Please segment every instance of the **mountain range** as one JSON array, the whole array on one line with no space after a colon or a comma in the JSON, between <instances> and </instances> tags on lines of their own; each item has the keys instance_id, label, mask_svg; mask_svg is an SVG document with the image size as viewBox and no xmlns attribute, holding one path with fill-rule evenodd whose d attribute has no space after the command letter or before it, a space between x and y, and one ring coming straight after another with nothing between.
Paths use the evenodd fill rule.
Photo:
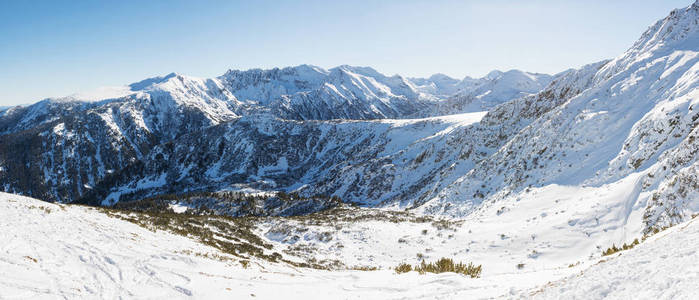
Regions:
<instances>
[{"instance_id":1,"label":"mountain range","mask_svg":"<svg viewBox=\"0 0 699 300\"><path fill-rule=\"evenodd\" d=\"M0 297L39 298L54 295L70 298L226 298L335 297L354 298L545 298L693 298L697 294L699 217L699 1L674 11L648 28L632 46L618 56L552 75L516 71L494 71L482 78L455 79L439 73L428 78L388 77L371 68L342 65L328 70L310 65L273 69L231 70L216 78L201 79L174 73L126 85L43 100L31 105L0 108L0 227Z\"/></svg>"},{"instance_id":2,"label":"mountain range","mask_svg":"<svg viewBox=\"0 0 699 300\"><path fill-rule=\"evenodd\" d=\"M697 4L672 13L649 28L634 45L618 57L550 76L519 71L493 72L482 78L457 80L440 74L425 78L388 77L368 67L341 66L327 70L310 65L268 70L229 71L216 78L200 79L174 73L137 82L117 89L119 97L81 99L79 95L44 100L32 105L6 109L0 112L0 184L2 190L60 202L78 202L106 205L163 194L248 189L341 197L343 201L368 206L395 206L463 216L470 213L482 203L504 199L545 185L602 186L638 173L639 179L629 205L648 203L644 214L645 230L678 222L699 209L692 199L696 196L697 108Z\"/></svg>"},{"instance_id":3,"label":"mountain range","mask_svg":"<svg viewBox=\"0 0 699 300\"><path fill-rule=\"evenodd\" d=\"M387 77L369 68L342 66L328 70L306 65L282 69L231 71L217 78L201 79L174 74L148 79L123 87L108 89L109 94L120 97L103 99L93 93L45 100L32 105L7 109L0 114L0 128L3 150L0 154L0 164L6 172L0 173L0 185L7 191L18 192L53 201L66 202L77 200L113 173L118 173L129 165L155 162L149 155L156 156L152 149L209 132L221 132L220 128L230 127L233 135L253 134L240 126L252 122L254 126L274 126L278 124L296 124L312 127L339 123L331 120L371 120L391 118L408 118L414 115L432 115L444 101L444 94L458 95L462 102L472 107L454 108L453 113L476 111L533 91L532 86L546 85L550 76L515 71L491 73L485 78L444 81L444 76L420 80L404 78L400 76ZM244 169L247 164L237 158L221 159ZM343 136L336 136L338 147L350 146ZM491 96L480 97L485 89L495 91ZM244 175L254 175L256 170L243 170ZM381 122L368 121L366 126L373 127ZM33 148L34 154L21 149ZM277 162L279 157L266 159ZM250 143L258 143L264 140L254 140ZM228 184L241 182L229 180ZM282 153L267 153L278 156ZM285 131L276 134L289 134Z\"/></svg>"}]
</instances>

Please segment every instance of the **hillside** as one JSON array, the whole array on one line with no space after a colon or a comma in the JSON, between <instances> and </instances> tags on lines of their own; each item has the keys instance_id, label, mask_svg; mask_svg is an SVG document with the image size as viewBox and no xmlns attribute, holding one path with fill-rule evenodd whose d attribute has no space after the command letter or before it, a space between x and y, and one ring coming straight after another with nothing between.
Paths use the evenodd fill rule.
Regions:
<instances>
[{"instance_id":1,"label":"hillside","mask_svg":"<svg viewBox=\"0 0 699 300\"><path fill-rule=\"evenodd\" d=\"M468 208L484 202L495 202L508 197L518 198L530 188L555 184L585 187L612 184L640 176L635 188L637 193L628 204L647 207L644 216L644 233L682 221L696 212L696 184L699 114L698 109L699 81L697 77L699 40L699 3L687 8L675 10L667 17L649 28L638 41L625 53L568 85L563 89L576 91L578 86L585 86L578 94L543 113L520 131L509 137L506 143L443 191L431 202L429 211L448 206L456 208L455 214L468 213ZM520 99L499 106L496 110L517 106ZM492 112L480 122L484 126ZM538 95L545 96L546 90Z\"/></svg>"},{"instance_id":2,"label":"hillside","mask_svg":"<svg viewBox=\"0 0 699 300\"><path fill-rule=\"evenodd\" d=\"M507 101L549 81L549 75L530 76L523 72L513 71L479 79L464 79L478 84L462 86L456 79L453 87L429 90L426 86L434 85L431 79L419 80L420 86L399 75L388 77L370 68L342 66L328 70L312 66L303 65L283 69L236 71L232 70L217 78L201 79L174 73L141 81L127 86L77 94L63 98L47 99L32 105L10 108L0 113L0 166L0 187L5 191L25 194L51 201L66 202L78 200L111 174L119 172L134 164L152 164L157 153L150 153L153 148L161 149L167 145L192 142L189 137L202 133L219 132L224 128L233 131L251 121L257 126L312 128L317 126L319 132L337 122L321 122L333 119L360 120L433 116L439 112L432 109L444 101L444 93L480 93L489 88L507 90L485 104L482 109ZM362 123L375 128L377 136L387 128L376 121ZM271 157L258 163L267 164L269 159L276 163L283 153L272 149ZM351 146L351 142L343 140L346 136L339 135L328 139L337 139L338 147ZM242 179L231 180L228 184L249 183L243 179L255 173L244 173ZM511 73L520 80L499 80ZM268 135L285 135L290 133L265 131ZM251 134L244 131L228 133L232 136ZM417 129L421 137L430 136L424 129ZM435 126L431 134L437 134L444 126ZM454 109L448 114L470 110ZM209 187L197 186L190 189L201 190ZM363 162L378 158L365 156ZM321 168L318 164L301 168ZM339 162L342 156L330 159ZM386 198L371 200L379 203ZM252 140L251 144L264 142Z\"/></svg>"},{"instance_id":3,"label":"hillside","mask_svg":"<svg viewBox=\"0 0 699 300\"><path fill-rule=\"evenodd\" d=\"M195 236L187 238L154 225L141 225L139 213L129 213L130 217L117 217L120 213L87 207L49 203L16 195L0 193L0 222L5 230L0 235L6 243L0 249L0 298L110 298L114 297L161 298L253 297L266 299L284 296L323 300L329 293L341 298L410 299L435 299L459 297L527 297L544 298L636 295L640 292L648 296L686 298L696 293L696 254L694 241L699 235L699 228L695 219L659 233L633 248L600 260L598 255L586 258L573 248L575 243L547 251L524 253L521 257L511 252L522 247L509 241L510 233L501 239L496 233L507 224L473 221L441 228L406 215L404 221L396 223L367 211L336 214L341 222L321 218L260 220L252 233L271 245L269 252L283 253L280 257L297 261L316 257L316 261L323 262L326 256L343 260L331 270L296 267L259 258L234 255L200 243ZM470 251L453 255L483 264L484 272L480 279L451 273L421 275L416 272L396 274L391 268L401 261L415 261L415 253L423 253L428 261L447 253L452 244L469 245ZM560 254L581 260L567 264L560 261ZM345 228L328 236L319 234L337 226ZM315 244L312 252L294 240ZM305 232L302 239L284 234ZM380 267L374 271L351 269L362 267ZM554 235L537 235L536 239L547 240ZM223 240L236 235L218 237ZM609 288L599 289L600 284Z\"/></svg>"},{"instance_id":4,"label":"hillside","mask_svg":"<svg viewBox=\"0 0 699 300\"><path fill-rule=\"evenodd\" d=\"M637 248L605 260L579 273L554 282L534 291L530 294L535 299L550 299L631 298L692 299L697 292L697 281L699 274L696 262L698 256L696 247L699 230L699 223L695 219L681 224L653 237Z\"/></svg>"},{"instance_id":5,"label":"hillside","mask_svg":"<svg viewBox=\"0 0 699 300\"><path fill-rule=\"evenodd\" d=\"M525 298L691 298L697 293L699 214L699 2L674 11L648 28L632 46L619 56L552 75L517 71L494 71L482 78L455 79L439 73L428 78L389 77L371 68L342 65L328 70L310 65L274 69L230 70L219 77L203 79L174 73L92 93L43 100L33 105L0 109L0 226L0 298L235 298L262 297L380 299ZM416 270L442 258L480 268L473 276L452 272L419 274Z\"/></svg>"}]
</instances>

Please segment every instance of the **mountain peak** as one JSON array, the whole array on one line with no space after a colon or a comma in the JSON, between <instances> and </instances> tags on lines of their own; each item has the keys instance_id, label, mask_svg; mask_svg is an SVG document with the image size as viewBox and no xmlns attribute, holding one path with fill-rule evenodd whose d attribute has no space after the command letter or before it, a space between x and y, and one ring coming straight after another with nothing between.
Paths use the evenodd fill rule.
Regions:
<instances>
[{"instance_id":1,"label":"mountain peak","mask_svg":"<svg viewBox=\"0 0 699 300\"><path fill-rule=\"evenodd\" d=\"M442 73L437 73L432 75L428 78L428 79L432 81L441 81L458 82L458 79L456 79Z\"/></svg>"},{"instance_id":2,"label":"mountain peak","mask_svg":"<svg viewBox=\"0 0 699 300\"><path fill-rule=\"evenodd\" d=\"M289 67L299 72L300 73L313 73L328 74L329 72L323 68L314 65L308 64L303 64L293 67Z\"/></svg>"},{"instance_id":3,"label":"mountain peak","mask_svg":"<svg viewBox=\"0 0 699 300\"><path fill-rule=\"evenodd\" d=\"M170 79L181 75L177 73L173 72L170 73L164 76L158 76L145 79L128 85L131 89L135 91L144 89L155 84L159 84L160 83L165 82Z\"/></svg>"},{"instance_id":4,"label":"mountain peak","mask_svg":"<svg viewBox=\"0 0 699 300\"><path fill-rule=\"evenodd\" d=\"M357 74L372 77L386 77L385 75L381 73L370 67L364 66L353 66L344 64L331 69L329 70L331 71L336 70L340 70Z\"/></svg>"},{"instance_id":5,"label":"mountain peak","mask_svg":"<svg viewBox=\"0 0 699 300\"><path fill-rule=\"evenodd\" d=\"M668 16L658 21L653 25L647 29L638 41L634 45L631 49L637 51L651 51L666 45L687 42L692 45L686 45L695 49L699 46L697 35L699 28L699 0L686 8L680 9L676 9L670 12Z\"/></svg>"},{"instance_id":6,"label":"mountain peak","mask_svg":"<svg viewBox=\"0 0 699 300\"><path fill-rule=\"evenodd\" d=\"M484 77L487 79L491 79L489 80L495 79L502 76L505 73L503 72L498 70L494 70L490 72Z\"/></svg>"}]
</instances>

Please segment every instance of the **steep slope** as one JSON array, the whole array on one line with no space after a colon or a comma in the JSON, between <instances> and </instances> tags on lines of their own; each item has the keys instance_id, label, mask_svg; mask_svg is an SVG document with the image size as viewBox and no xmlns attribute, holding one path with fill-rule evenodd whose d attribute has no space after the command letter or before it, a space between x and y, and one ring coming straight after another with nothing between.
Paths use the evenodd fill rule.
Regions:
<instances>
[{"instance_id":1,"label":"steep slope","mask_svg":"<svg viewBox=\"0 0 699 300\"><path fill-rule=\"evenodd\" d=\"M504 73L497 71L492 72L486 77L475 79L468 77L462 80L456 80L440 74L434 75L429 78L405 78L399 75L388 77L368 67L341 66L327 70L313 66L304 65L282 69L237 71L230 71L220 77L238 99L270 108L274 114L286 119L304 120L401 118L409 117L427 117L470 112L486 111L496 105L522 96L540 91L552 80L552 76L512 70Z\"/></svg>"},{"instance_id":2,"label":"steep slope","mask_svg":"<svg viewBox=\"0 0 699 300\"><path fill-rule=\"evenodd\" d=\"M319 195L337 196L346 201L369 205L399 205L405 207L415 207L428 200L506 142L508 138L533 121L536 117L568 99L589 85L589 78L603 63L599 63L562 73L543 93L526 97L496 108L488 114L481 124L476 124L484 113L476 113L412 120L358 121L287 121L271 117L257 116L246 117L182 137L155 149L150 156L103 181L96 191L80 201L92 203L113 203L123 195L128 199L136 199L160 193L171 193L251 187L258 189L281 189L300 192L308 196Z\"/></svg>"},{"instance_id":3,"label":"steep slope","mask_svg":"<svg viewBox=\"0 0 699 300\"><path fill-rule=\"evenodd\" d=\"M154 159L148 154L155 146L171 142L187 133L203 131L210 127L245 116L250 120L268 120L270 115L289 120L366 119L404 118L410 115L430 115L441 96L421 92L411 80L398 76L387 77L370 68L343 66L327 70L312 66L304 65L285 69L230 71L217 78L203 79L174 74L151 78L123 87L116 87L55 99L48 99L30 106L9 108L0 114L0 139L3 150L0 154L0 186L3 190L31 195L53 201L69 201L79 198L109 175L144 159ZM389 196L380 196L378 191L365 203L375 203L387 200ZM355 162L365 162L377 158L367 155ZM332 193L329 186L311 192ZM478 80L482 86L495 78ZM352 199L367 195L357 193ZM209 186L193 187L198 191ZM331 159L337 164L341 157ZM334 182L333 187L344 183Z\"/></svg>"},{"instance_id":4,"label":"steep slope","mask_svg":"<svg viewBox=\"0 0 699 300\"><path fill-rule=\"evenodd\" d=\"M696 262L699 257L696 246L699 241L699 222L695 219L677 226L655 236L639 246L591 267L583 272L549 284L527 295L523 293L522 297L528 296L537 299L577 299L606 298L621 299L625 298L666 299L692 299L699 291L696 283L699 278L699 269Z\"/></svg>"},{"instance_id":5,"label":"steep slope","mask_svg":"<svg viewBox=\"0 0 699 300\"><path fill-rule=\"evenodd\" d=\"M251 187L264 190L277 189L300 192L308 196L319 195L336 195L345 201L368 205L398 205L402 207L415 207L429 200L506 142L509 136L513 135L533 121L537 116L553 108L587 87L590 83L589 79L603 63L599 63L563 73L541 94L525 97L494 109L478 124L483 112L413 120L306 122L286 121L268 117L247 117L178 139L153 151L150 157L119 174L110 177L92 194L82 202L98 203L104 199L106 204L113 203L123 195L128 199L137 199L155 194Z\"/></svg>"},{"instance_id":6,"label":"steep slope","mask_svg":"<svg viewBox=\"0 0 699 300\"><path fill-rule=\"evenodd\" d=\"M646 218L646 233L653 227L666 226L691 214L697 207L693 198L696 193L695 174L696 166L697 142L699 80L697 80L699 39L699 3L687 8L673 11L669 16L652 26L633 47L621 56L605 64L590 80L591 84L578 95L540 116L468 173L442 192L431 204L432 209L449 206L467 208L455 214L467 213L469 208L484 201L472 195L481 195L488 201L496 201L510 195L525 192L528 187L555 184L594 186L616 182L639 172L643 175L638 184L638 192L634 200L643 203L652 198ZM670 188L676 183L681 183L680 187Z\"/></svg>"},{"instance_id":7,"label":"steep slope","mask_svg":"<svg viewBox=\"0 0 699 300\"><path fill-rule=\"evenodd\" d=\"M30 106L22 106L8 107L0 111L0 134L4 134L13 133L35 127L58 119L64 116L71 115L83 111L92 105L71 99L46 99Z\"/></svg>"},{"instance_id":8,"label":"steep slope","mask_svg":"<svg viewBox=\"0 0 699 300\"><path fill-rule=\"evenodd\" d=\"M399 76L387 77L370 68L341 66L328 70L313 66L302 65L283 69L236 71L230 70L220 78L232 93L242 101L267 108L275 115L287 119L306 120L354 119L400 118L426 108L428 104L418 92L413 89L408 81Z\"/></svg>"},{"instance_id":9,"label":"steep slope","mask_svg":"<svg viewBox=\"0 0 699 300\"><path fill-rule=\"evenodd\" d=\"M473 113L453 116L411 120L359 121L292 121L263 116L245 117L178 138L172 142L156 147L147 158L109 177L84 201L95 203L112 204L121 198L136 199L161 193L176 193L249 187L265 190L285 189L299 191L307 195L339 195L343 200L368 205L375 205L383 201L400 197L410 199L410 193L433 180L437 173L459 160L461 144L451 135L478 121L484 113ZM413 176L401 176L410 171Z\"/></svg>"},{"instance_id":10,"label":"steep slope","mask_svg":"<svg viewBox=\"0 0 699 300\"><path fill-rule=\"evenodd\" d=\"M68 201L76 199L108 174L117 171L146 156L154 146L191 131L212 126L236 116L226 108L227 104L215 96L225 97L224 93L187 95L194 90L191 86L200 87L216 83L173 75L162 80L156 89L151 86L124 98L92 102L46 100L34 105L14 108L0 119L6 131L0 138L0 182L3 190L27 194L53 201ZM163 92L162 85L168 86L168 92Z\"/></svg>"}]
</instances>

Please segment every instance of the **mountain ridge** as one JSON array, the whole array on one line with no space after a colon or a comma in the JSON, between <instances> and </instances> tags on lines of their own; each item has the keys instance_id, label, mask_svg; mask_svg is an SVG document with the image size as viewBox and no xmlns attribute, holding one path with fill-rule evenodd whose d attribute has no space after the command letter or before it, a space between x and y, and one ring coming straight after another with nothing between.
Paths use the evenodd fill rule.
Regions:
<instances>
[{"instance_id":1,"label":"mountain ridge","mask_svg":"<svg viewBox=\"0 0 699 300\"><path fill-rule=\"evenodd\" d=\"M54 187L39 184L46 199L73 200L95 193L103 198L121 189L140 197L178 190L225 189L227 184L300 192L310 196L317 194L340 196L344 201L373 205L419 208L426 212L465 216L482 204L513 197L531 188L555 184L594 186L608 185L638 172L643 174L636 203L649 203L646 224L660 224L678 217L658 211L684 205L681 217L695 211L684 190L679 197L671 195L671 180L691 181L694 164L696 120L695 111L698 13L697 3L672 13L649 28L634 45L618 57L551 76L515 71L489 73L481 83L469 77L459 80L440 75L420 80L381 74L371 68L342 65L328 70L308 65L275 69L230 70L218 78L198 79L174 73L135 83L138 93L97 104L68 101L5 111L0 123L4 138L13 137L4 144L31 143L47 152L39 162L26 157L16 161L9 149L0 160L4 169L17 171L28 165L36 168L33 175L72 190L59 196ZM474 122L431 116L470 111L489 111ZM113 187L101 181L140 163L143 169L123 175ZM8 178L5 171L0 177L7 191L17 191L18 178ZM83 141L101 135L108 138L96 148ZM113 162L93 158L94 153L115 153ZM96 125L81 122L74 112L91 115ZM64 163L75 147L84 147L86 151ZM40 137L21 135L33 123ZM411 135L389 154L381 150ZM434 100L444 91L456 93L446 99ZM226 168L206 173L216 161ZM163 191L153 183L174 184ZM225 163L228 153L236 153L232 162ZM228 178L214 181L216 171ZM468 93L460 92L459 85L468 85ZM188 164L172 163L170 155ZM24 183L20 191L35 185ZM417 174L407 180L400 175ZM662 195L673 200L660 201ZM60 120L73 118L70 124Z\"/></svg>"}]
</instances>

